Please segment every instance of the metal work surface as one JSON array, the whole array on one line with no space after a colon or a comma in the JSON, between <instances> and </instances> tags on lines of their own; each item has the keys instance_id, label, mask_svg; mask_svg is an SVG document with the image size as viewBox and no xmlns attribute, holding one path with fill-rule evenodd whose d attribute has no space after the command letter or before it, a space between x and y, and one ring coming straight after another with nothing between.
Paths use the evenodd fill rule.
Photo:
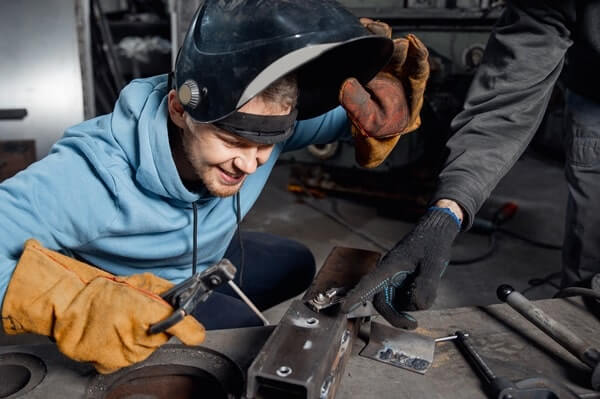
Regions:
<instances>
[{"instance_id":1,"label":"metal work surface","mask_svg":"<svg viewBox=\"0 0 600 399\"><path fill-rule=\"evenodd\" d=\"M457 330L468 331L472 341L482 356L497 375L516 381L540 375L557 382L561 382L586 398L600 398L600 393L595 393L589 389L591 371L568 352L508 306L503 304L484 307L472 307L414 312L421 326L416 332L434 337L444 336ZM357 355L364 343L356 342L339 390L338 399L357 398L399 399L404 398L466 398L485 398L481 380L453 342L437 343L433 364L426 374L422 375L380 363ZM536 305L560 322L568 326L584 340L596 347L600 346L600 321L590 313L579 298L536 300Z\"/></svg>"},{"instance_id":2,"label":"metal work surface","mask_svg":"<svg viewBox=\"0 0 600 399\"><path fill-rule=\"evenodd\" d=\"M212 331L207 332L206 340L201 347L187 347L175 344L168 344L162 347L145 361L109 375L100 375L88 364L78 363L63 356L53 344L21 345L0 346L0 398L43 399L82 398L151 398L156 399L196 397L200 393L214 399L239 398L245 382L245 371L272 331L273 327L256 327L252 328Z\"/></svg>"},{"instance_id":3,"label":"metal work surface","mask_svg":"<svg viewBox=\"0 0 600 399\"><path fill-rule=\"evenodd\" d=\"M109 397L110 389L114 384L113 392L120 393L114 382L132 381L131 388L136 388L136 381L144 380L148 383L168 382L193 392L193 382L207 383L205 376L183 367L192 359L199 360L195 366L202 366L216 378L236 378L236 369L246 370L273 330L272 326L208 332L204 347L210 349L202 355L189 356L175 352L182 350L180 346L167 345L143 363L106 377L98 376L91 366L74 362L62 356L53 344L0 346L0 381L10 381L28 392L7 397L34 398L66 398ZM588 391L590 372L583 364L505 304L479 308L471 307L418 312L417 316L422 326L416 332L434 337L440 337L457 330L469 331L473 343L488 365L499 375L514 381L542 375L551 380L564 383L586 398L600 398L600 394ZM365 343L355 339L352 355L346 366L336 398L340 399L353 398L485 398L480 379L453 342L437 343L433 364L426 374L422 375L358 356ZM559 321L567 325L577 334L592 345L600 346L600 322L591 315L578 298L536 301L536 305ZM220 364L207 366L203 361L218 359ZM19 365L23 365L30 373L29 381L19 377L27 377ZM94 396L100 388L109 390L105 396ZM160 371L154 366L166 363L165 367ZM225 373L212 373L219 368ZM238 378L233 386L240 386ZM149 367L141 374L144 365Z\"/></svg>"}]
</instances>

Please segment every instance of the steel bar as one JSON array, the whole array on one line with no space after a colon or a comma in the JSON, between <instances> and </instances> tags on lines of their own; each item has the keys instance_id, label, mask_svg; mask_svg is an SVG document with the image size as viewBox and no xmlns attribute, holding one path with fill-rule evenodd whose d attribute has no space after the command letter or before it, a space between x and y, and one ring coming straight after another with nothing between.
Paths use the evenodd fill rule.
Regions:
<instances>
[{"instance_id":1,"label":"steel bar","mask_svg":"<svg viewBox=\"0 0 600 399\"><path fill-rule=\"evenodd\" d=\"M565 326L554 319L545 313L520 293L508 285L500 285L497 290L497 295L499 299L508 304L528 320L566 349L573 355L593 369L600 363L600 354L597 349L591 346Z\"/></svg>"},{"instance_id":2,"label":"steel bar","mask_svg":"<svg viewBox=\"0 0 600 399\"><path fill-rule=\"evenodd\" d=\"M230 280L228 283L229 285L251 309L263 322L265 326L271 325L270 324L270 323L252 302L234 282Z\"/></svg>"},{"instance_id":3,"label":"steel bar","mask_svg":"<svg viewBox=\"0 0 600 399\"><path fill-rule=\"evenodd\" d=\"M326 312L316 312L308 307L304 302L333 287L353 287L362 276L374 268L379 258L379 254L375 252L345 248L334 248L301 301L294 301L248 370L247 397L264 399L281 397L313 399L330 399L334 398L353 344L361 319L349 319L336 308L331 308Z\"/></svg>"}]
</instances>

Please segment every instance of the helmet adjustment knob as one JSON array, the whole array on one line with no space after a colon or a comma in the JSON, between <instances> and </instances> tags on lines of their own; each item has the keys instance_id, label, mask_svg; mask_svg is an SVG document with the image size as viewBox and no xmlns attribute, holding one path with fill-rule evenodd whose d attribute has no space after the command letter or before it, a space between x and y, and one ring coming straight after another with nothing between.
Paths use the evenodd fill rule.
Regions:
<instances>
[{"instance_id":1,"label":"helmet adjustment knob","mask_svg":"<svg viewBox=\"0 0 600 399\"><path fill-rule=\"evenodd\" d=\"M188 79L182 84L178 90L178 96L181 103L185 106L195 109L199 104L202 96L206 94L207 89L205 88L200 89L197 83L193 79Z\"/></svg>"}]
</instances>

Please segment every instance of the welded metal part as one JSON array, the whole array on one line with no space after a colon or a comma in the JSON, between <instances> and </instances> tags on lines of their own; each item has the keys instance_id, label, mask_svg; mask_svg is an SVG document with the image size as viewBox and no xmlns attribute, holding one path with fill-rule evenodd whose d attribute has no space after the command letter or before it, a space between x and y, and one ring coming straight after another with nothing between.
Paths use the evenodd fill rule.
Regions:
<instances>
[{"instance_id":1,"label":"welded metal part","mask_svg":"<svg viewBox=\"0 0 600 399\"><path fill-rule=\"evenodd\" d=\"M342 303L348 290L346 287L336 287L334 288L330 288L322 292L319 292L309 299L305 300L305 304L310 308L316 312L338 312L337 305ZM377 313L371 302L364 302L362 305L346 315L347 319L363 318L372 316Z\"/></svg>"},{"instance_id":2,"label":"welded metal part","mask_svg":"<svg viewBox=\"0 0 600 399\"><path fill-rule=\"evenodd\" d=\"M240 397L243 389L244 378L242 370L232 361L221 354L206 348L192 348L181 345L170 345L154 353L150 358L143 362L108 375L97 374L89 385L86 392L86 399L105 399L129 398L135 396L153 398L193 398L200 395L217 399L231 399Z\"/></svg>"},{"instance_id":3,"label":"welded metal part","mask_svg":"<svg viewBox=\"0 0 600 399\"><path fill-rule=\"evenodd\" d=\"M373 306L371 301L367 301L369 302L364 302L355 309L347 314L346 316L348 319L367 318L377 314L377 312Z\"/></svg>"},{"instance_id":4,"label":"welded metal part","mask_svg":"<svg viewBox=\"0 0 600 399\"><path fill-rule=\"evenodd\" d=\"M374 252L345 248L335 248L329 256L302 301L294 301L248 370L248 379L246 392L247 398L277 398L286 397L314 399L329 399L334 398L360 322L358 319L350 320L335 307L331 307L328 312L318 312L306 306L306 302L315 299L324 303L335 297L339 291L330 289L334 287L353 287L362 276L374 268L379 258L379 254Z\"/></svg>"},{"instance_id":5,"label":"welded metal part","mask_svg":"<svg viewBox=\"0 0 600 399\"><path fill-rule=\"evenodd\" d=\"M322 398L321 388L326 385L327 378L336 376L336 367L340 364L339 360L345 353L349 339L346 333L348 323L344 315L333 316L321 313L317 314L308 308L300 301L294 301L281 321L249 369L247 394L248 398L272 398L297 395L302 398ZM328 398L329 389L325 389L328 393L323 397ZM346 337L343 346L341 337Z\"/></svg>"},{"instance_id":6,"label":"welded metal part","mask_svg":"<svg viewBox=\"0 0 600 399\"><path fill-rule=\"evenodd\" d=\"M424 374L429 368L433 361L436 340L434 338L372 322L368 345L360 352L361 356L419 373Z\"/></svg>"},{"instance_id":7,"label":"welded metal part","mask_svg":"<svg viewBox=\"0 0 600 399\"><path fill-rule=\"evenodd\" d=\"M317 312L330 308L342 302L344 295L348 290L343 287L331 287L322 292L319 292L305 302L310 308Z\"/></svg>"}]
</instances>

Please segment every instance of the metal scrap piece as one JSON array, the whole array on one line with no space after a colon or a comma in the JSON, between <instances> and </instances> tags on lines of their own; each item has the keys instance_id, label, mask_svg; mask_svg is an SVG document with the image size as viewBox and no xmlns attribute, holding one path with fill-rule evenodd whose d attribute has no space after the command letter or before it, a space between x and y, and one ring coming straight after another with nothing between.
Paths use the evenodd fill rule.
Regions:
<instances>
[{"instance_id":1,"label":"metal scrap piece","mask_svg":"<svg viewBox=\"0 0 600 399\"><path fill-rule=\"evenodd\" d=\"M436 340L434 338L383 325L378 323L372 323L369 341L368 345L360 352L361 356L419 373L424 374L429 368L433 361Z\"/></svg>"}]
</instances>

